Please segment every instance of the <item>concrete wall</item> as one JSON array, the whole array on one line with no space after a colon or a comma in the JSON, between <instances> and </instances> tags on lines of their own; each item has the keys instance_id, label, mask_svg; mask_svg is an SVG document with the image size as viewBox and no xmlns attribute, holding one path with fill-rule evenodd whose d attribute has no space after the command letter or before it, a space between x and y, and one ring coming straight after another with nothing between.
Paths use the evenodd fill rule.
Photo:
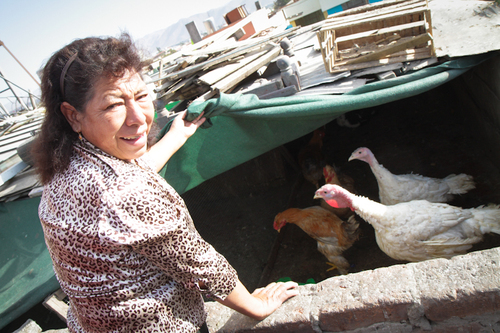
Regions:
<instances>
[{"instance_id":1,"label":"concrete wall","mask_svg":"<svg viewBox=\"0 0 500 333\"><path fill-rule=\"evenodd\" d=\"M272 315L260 322L249 318L231 310L215 302L206 303L209 315L207 321L210 332L296 332L300 333L327 332L419 332L427 331L440 332L500 332L500 248L496 248L455 257L451 259L438 259L372 270L331 278L316 284L300 286L300 295L288 300Z\"/></svg>"}]
</instances>

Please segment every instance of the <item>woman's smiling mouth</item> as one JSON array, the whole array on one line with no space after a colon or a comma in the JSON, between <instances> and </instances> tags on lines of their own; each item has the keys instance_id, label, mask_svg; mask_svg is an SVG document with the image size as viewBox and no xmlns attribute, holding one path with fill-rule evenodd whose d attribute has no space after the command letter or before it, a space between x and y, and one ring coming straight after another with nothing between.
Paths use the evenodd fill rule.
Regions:
<instances>
[{"instance_id":1,"label":"woman's smiling mouth","mask_svg":"<svg viewBox=\"0 0 500 333\"><path fill-rule=\"evenodd\" d=\"M143 137L144 135L145 137L145 133L141 133L143 134L139 134L131 136L124 136L120 138L122 139L132 141L132 140L136 140Z\"/></svg>"}]
</instances>

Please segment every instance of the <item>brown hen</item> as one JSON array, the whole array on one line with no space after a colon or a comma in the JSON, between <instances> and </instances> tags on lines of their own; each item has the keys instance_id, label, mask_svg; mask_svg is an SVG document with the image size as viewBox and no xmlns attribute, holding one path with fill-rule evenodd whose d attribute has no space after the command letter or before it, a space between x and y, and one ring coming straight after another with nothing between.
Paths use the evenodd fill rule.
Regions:
<instances>
[{"instance_id":1,"label":"brown hen","mask_svg":"<svg viewBox=\"0 0 500 333\"><path fill-rule=\"evenodd\" d=\"M312 137L308 143L299 150L298 157L298 163L301 169L303 175L305 179L312 183L318 189L321 181L323 177L323 168L326 164L325 159L322 152L323 140L325 133L324 128L319 128L314 131Z\"/></svg>"},{"instance_id":2,"label":"brown hen","mask_svg":"<svg viewBox=\"0 0 500 333\"><path fill-rule=\"evenodd\" d=\"M356 193L354 186L354 180L350 176L343 174L338 174L334 167L330 165L326 165L323 169L323 174L326 184L333 184L341 186L346 189L352 193ZM320 206L334 213L342 219L346 219L355 214L351 209L347 208L336 208L331 206L322 199L321 198Z\"/></svg>"},{"instance_id":3,"label":"brown hen","mask_svg":"<svg viewBox=\"0 0 500 333\"><path fill-rule=\"evenodd\" d=\"M341 274L348 274L349 263L342 255L344 251L351 247L358 237L358 228L359 224L353 215L345 222L329 211L319 206L314 206L305 209L293 208L288 209L276 215L274 222L274 229L278 231L287 223L292 223L299 227L311 237L317 241L318 251L322 253L328 260L331 266L330 270L337 268Z\"/></svg>"}]
</instances>

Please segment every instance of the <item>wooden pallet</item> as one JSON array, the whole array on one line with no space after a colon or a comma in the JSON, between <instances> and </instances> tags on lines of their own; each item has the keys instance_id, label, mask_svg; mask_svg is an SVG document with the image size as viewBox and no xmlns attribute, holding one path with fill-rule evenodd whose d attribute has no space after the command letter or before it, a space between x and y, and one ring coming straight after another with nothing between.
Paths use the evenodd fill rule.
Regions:
<instances>
[{"instance_id":1,"label":"wooden pallet","mask_svg":"<svg viewBox=\"0 0 500 333\"><path fill-rule=\"evenodd\" d=\"M64 300L67 296L62 290L63 289L59 289L53 293L46 298L43 303L44 306L57 314L59 318L65 322L67 322L67 313L69 306Z\"/></svg>"},{"instance_id":2,"label":"wooden pallet","mask_svg":"<svg viewBox=\"0 0 500 333\"><path fill-rule=\"evenodd\" d=\"M407 61L435 57L430 10L426 0L401 0L389 1L385 0L380 4L363 6L350 11L330 16L324 23L322 27L317 33L326 70L331 73L383 65L396 62Z\"/></svg>"}]
</instances>

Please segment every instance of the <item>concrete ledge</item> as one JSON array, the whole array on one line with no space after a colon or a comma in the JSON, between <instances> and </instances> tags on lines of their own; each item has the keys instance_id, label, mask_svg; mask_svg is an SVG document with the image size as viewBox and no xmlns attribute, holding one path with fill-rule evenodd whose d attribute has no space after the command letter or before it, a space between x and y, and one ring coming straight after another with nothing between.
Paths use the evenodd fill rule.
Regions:
<instances>
[{"instance_id":1,"label":"concrete ledge","mask_svg":"<svg viewBox=\"0 0 500 333\"><path fill-rule=\"evenodd\" d=\"M210 332L297 332L301 333L318 332L417 332L423 331L444 332L500 332L500 247L488 250L475 252L449 259L438 259L383 268L330 278L315 285L300 286L300 295L289 300L271 316L262 321L256 321L229 309L216 302L206 302L208 314L207 322Z\"/></svg>"}]
</instances>

